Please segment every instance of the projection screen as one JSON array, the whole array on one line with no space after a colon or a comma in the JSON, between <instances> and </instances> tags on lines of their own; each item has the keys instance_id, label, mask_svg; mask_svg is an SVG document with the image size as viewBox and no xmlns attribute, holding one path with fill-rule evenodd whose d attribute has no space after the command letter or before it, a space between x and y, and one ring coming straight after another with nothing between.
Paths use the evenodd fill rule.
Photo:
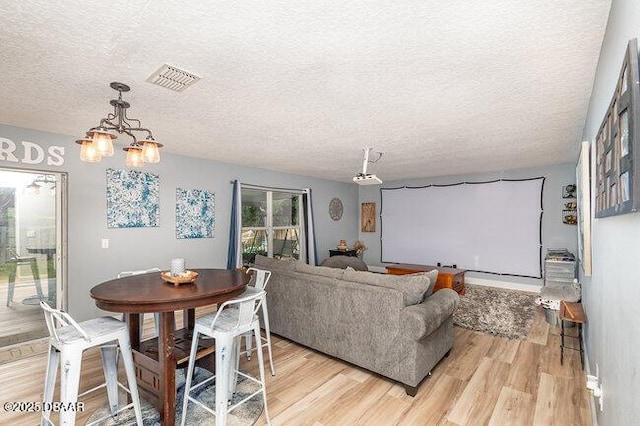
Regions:
<instances>
[{"instance_id":1,"label":"projection screen","mask_svg":"<svg viewBox=\"0 0 640 426\"><path fill-rule=\"evenodd\" d=\"M421 187L381 188L381 261L388 263L406 263L428 265L435 265L439 262L446 266L456 264L458 268L481 272L541 278L541 234L543 177L523 180L506 180L448 185L433 185Z\"/></svg>"}]
</instances>

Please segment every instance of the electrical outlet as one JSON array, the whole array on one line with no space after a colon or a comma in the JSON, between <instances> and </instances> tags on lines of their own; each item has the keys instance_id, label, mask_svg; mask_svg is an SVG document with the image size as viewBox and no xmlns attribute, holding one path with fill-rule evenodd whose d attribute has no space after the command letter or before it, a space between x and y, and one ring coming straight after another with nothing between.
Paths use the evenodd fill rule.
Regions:
<instances>
[{"instance_id":1,"label":"electrical outlet","mask_svg":"<svg viewBox=\"0 0 640 426\"><path fill-rule=\"evenodd\" d=\"M596 376L590 375L586 375L587 382L586 386L596 400L599 406L600 412L602 412L604 407L603 404L603 385L601 380L599 376L599 367L597 363L595 365L596 372Z\"/></svg>"},{"instance_id":2,"label":"electrical outlet","mask_svg":"<svg viewBox=\"0 0 640 426\"><path fill-rule=\"evenodd\" d=\"M104 239L101 240L101 246L104 250L105 249L109 248L109 239L104 238Z\"/></svg>"}]
</instances>

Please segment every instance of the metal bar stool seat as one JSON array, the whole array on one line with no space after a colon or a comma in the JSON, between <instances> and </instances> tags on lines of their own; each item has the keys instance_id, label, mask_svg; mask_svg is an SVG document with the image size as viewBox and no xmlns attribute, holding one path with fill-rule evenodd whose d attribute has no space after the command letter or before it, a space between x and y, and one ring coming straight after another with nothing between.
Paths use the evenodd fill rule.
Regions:
<instances>
[{"instance_id":1,"label":"metal bar stool seat","mask_svg":"<svg viewBox=\"0 0 640 426\"><path fill-rule=\"evenodd\" d=\"M106 386L109 403L110 414L90 424L95 424L109 417L114 417L124 410L133 407L137 425L142 426L143 424L135 373L127 324L112 317L104 317L92 319L78 323L66 312L51 308L46 302L41 301L40 304L44 312L46 323L50 333L48 359L44 390L41 426L53 424L50 419L51 409L58 368L59 364L61 369L60 392L60 401L65 408L77 402L78 398ZM105 383L79 394L78 392L81 370L82 356L85 349L100 346L105 379ZM122 355L128 383L128 388L118 382L117 371L118 347ZM60 410L60 425L72 426L75 424L76 410ZM119 386L130 394L132 403L119 408L118 395Z\"/></svg>"}]
</instances>

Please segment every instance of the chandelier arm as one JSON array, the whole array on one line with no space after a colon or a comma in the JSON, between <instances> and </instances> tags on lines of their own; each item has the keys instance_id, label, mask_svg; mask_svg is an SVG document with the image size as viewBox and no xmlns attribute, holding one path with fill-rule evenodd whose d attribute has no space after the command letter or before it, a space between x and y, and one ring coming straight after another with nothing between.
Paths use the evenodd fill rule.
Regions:
<instances>
[{"instance_id":1,"label":"chandelier arm","mask_svg":"<svg viewBox=\"0 0 640 426\"><path fill-rule=\"evenodd\" d=\"M146 139L154 140L154 138L152 132L148 129L140 127L141 128L129 129L131 130L143 132L147 132L147 136Z\"/></svg>"},{"instance_id":2,"label":"chandelier arm","mask_svg":"<svg viewBox=\"0 0 640 426\"><path fill-rule=\"evenodd\" d=\"M129 117L127 114L127 110L125 108L123 111L123 122L128 126L128 130L133 131L142 131L147 132L147 139L149 139L153 140L153 135L151 131L149 129L141 127L141 121L138 119ZM133 127L130 122L136 122L138 127Z\"/></svg>"},{"instance_id":3,"label":"chandelier arm","mask_svg":"<svg viewBox=\"0 0 640 426\"><path fill-rule=\"evenodd\" d=\"M124 129L123 132L124 133L130 136L133 140L134 141L133 144L138 145L137 139L133 133L131 133L131 130L136 130L134 129Z\"/></svg>"},{"instance_id":4,"label":"chandelier arm","mask_svg":"<svg viewBox=\"0 0 640 426\"><path fill-rule=\"evenodd\" d=\"M128 122L130 121L127 120L126 113L125 116L120 118L120 123L121 121L123 130L126 129L127 129L131 130L135 128Z\"/></svg>"},{"instance_id":5,"label":"chandelier arm","mask_svg":"<svg viewBox=\"0 0 640 426\"><path fill-rule=\"evenodd\" d=\"M109 130L117 130L117 126L113 123L107 118L102 118L99 125L97 128L92 128L94 129L103 128Z\"/></svg>"},{"instance_id":6,"label":"chandelier arm","mask_svg":"<svg viewBox=\"0 0 640 426\"><path fill-rule=\"evenodd\" d=\"M134 131L147 132L147 138L149 138L153 139L153 135L151 131L149 129L141 127L141 121L137 119L126 116L126 110L125 112L125 118L129 120L137 122L138 127L134 127L129 124L129 122L125 120L126 124L129 126L128 129L130 131Z\"/></svg>"},{"instance_id":7,"label":"chandelier arm","mask_svg":"<svg viewBox=\"0 0 640 426\"><path fill-rule=\"evenodd\" d=\"M124 128L123 132L127 131L132 132L147 132L148 135L152 136L152 132L149 129L140 127L129 127L131 126Z\"/></svg>"},{"instance_id":8,"label":"chandelier arm","mask_svg":"<svg viewBox=\"0 0 640 426\"><path fill-rule=\"evenodd\" d=\"M138 119L130 117L127 114L127 110L124 110L124 119L126 120L133 121L137 122L137 126L140 127L141 127L141 121Z\"/></svg>"}]
</instances>

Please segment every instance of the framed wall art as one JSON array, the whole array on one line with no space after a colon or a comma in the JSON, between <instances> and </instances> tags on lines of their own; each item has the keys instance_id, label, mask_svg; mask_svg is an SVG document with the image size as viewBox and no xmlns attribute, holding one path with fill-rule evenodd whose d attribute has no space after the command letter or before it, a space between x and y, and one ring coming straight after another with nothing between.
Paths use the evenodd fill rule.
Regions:
<instances>
[{"instance_id":1,"label":"framed wall art","mask_svg":"<svg viewBox=\"0 0 640 426\"><path fill-rule=\"evenodd\" d=\"M343 212L343 205L342 201L338 198L334 198L330 201L329 208L329 214L332 220L337 221L338 221L342 218Z\"/></svg>"},{"instance_id":2,"label":"framed wall art","mask_svg":"<svg viewBox=\"0 0 640 426\"><path fill-rule=\"evenodd\" d=\"M576 196L576 185L572 184L564 186L563 185L562 198L575 198Z\"/></svg>"},{"instance_id":3,"label":"framed wall art","mask_svg":"<svg viewBox=\"0 0 640 426\"><path fill-rule=\"evenodd\" d=\"M361 206L361 232L375 232L376 228L375 215L375 202L364 202Z\"/></svg>"},{"instance_id":4,"label":"framed wall art","mask_svg":"<svg viewBox=\"0 0 640 426\"><path fill-rule=\"evenodd\" d=\"M215 205L215 193L204 190L176 188L176 238L181 239L204 238L214 238L215 213L214 209Z\"/></svg>"},{"instance_id":5,"label":"framed wall art","mask_svg":"<svg viewBox=\"0 0 640 426\"><path fill-rule=\"evenodd\" d=\"M640 206L640 93L638 63L638 47L636 39L632 39L628 44L622 67L611 102L596 137L595 144L595 217L600 218L628 213L637 211Z\"/></svg>"},{"instance_id":6,"label":"framed wall art","mask_svg":"<svg viewBox=\"0 0 640 426\"><path fill-rule=\"evenodd\" d=\"M157 227L159 223L159 175L133 170L114 169L108 168L106 172L107 180L107 228Z\"/></svg>"}]
</instances>

